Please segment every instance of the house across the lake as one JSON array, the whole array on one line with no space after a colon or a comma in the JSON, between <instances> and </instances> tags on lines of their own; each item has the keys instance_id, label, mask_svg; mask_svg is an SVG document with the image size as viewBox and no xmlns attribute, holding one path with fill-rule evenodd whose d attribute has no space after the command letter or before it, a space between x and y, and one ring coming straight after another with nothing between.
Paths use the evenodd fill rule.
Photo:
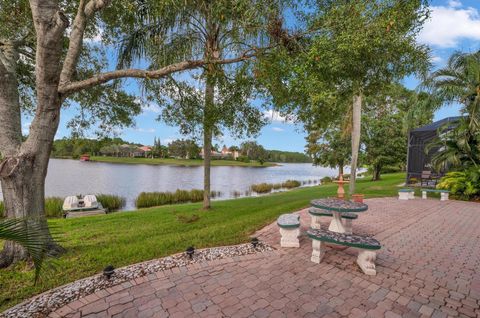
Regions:
<instances>
[{"instance_id":1,"label":"house across the lake","mask_svg":"<svg viewBox=\"0 0 480 318\"><path fill-rule=\"evenodd\" d=\"M215 159L231 159L236 160L239 156L239 151L235 150L231 150L231 148L226 148L228 147L224 146L220 152L213 150L211 150L211 157ZM200 156L203 160L204 157L204 149L202 148L201 147Z\"/></svg>"}]
</instances>

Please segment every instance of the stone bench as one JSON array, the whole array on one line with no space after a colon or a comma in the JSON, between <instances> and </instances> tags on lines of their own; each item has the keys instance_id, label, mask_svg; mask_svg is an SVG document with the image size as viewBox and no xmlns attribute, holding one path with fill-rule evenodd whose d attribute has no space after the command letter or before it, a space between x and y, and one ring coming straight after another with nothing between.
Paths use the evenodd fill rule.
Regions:
<instances>
[{"instance_id":1,"label":"stone bench","mask_svg":"<svg viewBox=\"0 0 480 318\"><path fill-rule=\"evenodd\" d=\"M311 228L316 229L321 229L320 217L324 216L329 217L333 217L333 213L330 211L313 207L308 210L308 212L311 217ZM358 215L354 213L345 212L341 212L341 217L345 220L344 225L347 232L347 233L352 234L352 221L358 218Z\"/></svg>"},{"instance_id":2,"label":"stone bench","mask_svg":"<svg viewBox=\"0 0 480 318\"><path fill-rule=\"evenodd\" d=\"M399 189L398 192L398 199L401 200L405 200L414 199L415 197L414 195L415 193L413 189Z\"/></svg>"},{"instance_id":3,"label":"stone bench","mask_svg":"<svg viewBox=\"0 0 480 318\"><path fill-rule=\"evenodd\" d=\"M376 275L375 263L376 257L376 253L375 251L381 248L380 242L373 238L364 236L339 233L321 229L308 229L307 234L312 240L312 252L311 261L319 264L325 253L325 244L322 242L357 248L359 252L357 259L357 263L364 273L368 275Z\"/></svg>"},{"instance_id":4,"label":"stone bench","mask_svg":"<svg viewBox=\"0 0 480 318\"><path fill-rule=\"evenodd\" d=\"M280 243L281 247L300 247L299 240L298 238L300 234L300 216L295 214L282 214L277 220L277 225L279 226L281 237Z\"/></svg>"},{"instance_id":5,"label":"stone bench","mask_svg":"<svg viewBox=\"0 0 480 318\"><path fill-rule=\"evenodd\" d=\"M449 192L451 192L447 190L433 189L421 189L422 193L422 199L427 199L427 192L434 193L440 193L440 200L443 201L448 201L449 199Z\"/></svg>"}]
</instances>

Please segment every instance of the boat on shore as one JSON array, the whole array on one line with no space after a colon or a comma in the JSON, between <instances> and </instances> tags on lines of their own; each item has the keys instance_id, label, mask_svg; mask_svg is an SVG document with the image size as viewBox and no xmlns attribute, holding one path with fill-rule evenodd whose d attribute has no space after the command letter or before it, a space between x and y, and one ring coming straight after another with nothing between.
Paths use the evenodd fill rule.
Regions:
<instances>
[{"instance_id":1,"label":"boat on shore","mask_svg":"<svg viewBox=\"0 0 480 318\"><path fill-rule=\"evenodd\" d=\"M98 202L95 195L86 195L84 196L80 195L78 196L69 196L65 198L63 205L64 218L71 218L85 216L106 214L106 209L104 209L100 202Z\"/></svg>"},{"instance_id":2,"label":"boat on shore","mask_svg":"<svg viewBox=\"0 0 480 318\"><path fill-rule=\"evenodd\" d=\"M80 161L85 162L90 161L90 155L86 154L84 154L80 156Z\"/></svg>"}]
</instances>

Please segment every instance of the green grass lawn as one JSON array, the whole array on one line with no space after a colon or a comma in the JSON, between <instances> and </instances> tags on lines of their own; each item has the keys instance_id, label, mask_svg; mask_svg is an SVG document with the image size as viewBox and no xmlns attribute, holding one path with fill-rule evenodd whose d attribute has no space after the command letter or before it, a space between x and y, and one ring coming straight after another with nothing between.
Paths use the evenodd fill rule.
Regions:
<instances>
[{"instance_id":1,"label":"green grass lawn","mask_svg":"<svg viewBox=\"0 0 480 318\"><path fill-rule=\"evenodd\" d=\"M263 196L221 201L214 201L212 210L207 212L200 210L201 204L193 204L173 205L127 212L120 212L102 216L97 216L74 219L55 219L48 222L56 228L67 253L56 261L55 271L43 278L39 284L33 286L33 272L22 263L5 270L0 270L0 311L38 293L69 282L98 273L109 263L117 267L165 256L180 251L191 245L197 248L236 244L248 241L252 233L275 220L280 214L294 211L308 206L311 199L336 195L336 184L327 184ZM383 180L375 182L364 180L358 180L358 193L363 193L367 197L396 196L398 187L404 180L405 174L383 175ZM194 214L200 217L197 221L190 223L181 223Z\"/></svg>"},{"instance_id":2,"label":"green grass lawn","mask_svg":"<svg viewBox=\"0 0 480 318\"><path fill-rule=\"evenodd\" d=\"M113 163L132 164L140 164L163 165L170 165L193 166L199 166L203 165L203 160L199 159L186 159L164 158L142 158L120 157L114 157L92 156L91 159L92 161ZM264 163L263 165L256 161L252 161L248 163L232 160L212 160L211 163L212 166L230 166L253 167L265 167L274 166L276 163Z\"/></svg>"}]
</instances>

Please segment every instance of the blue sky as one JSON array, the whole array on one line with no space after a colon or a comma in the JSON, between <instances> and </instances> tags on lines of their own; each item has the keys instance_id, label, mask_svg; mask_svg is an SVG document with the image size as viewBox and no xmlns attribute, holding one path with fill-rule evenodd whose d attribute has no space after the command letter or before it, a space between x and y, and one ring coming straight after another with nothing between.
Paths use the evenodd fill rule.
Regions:
<instances>
[{"instance_id":1,"label":"blue sky","mask_svg":"<svg viewBox=\"0 0 480 318\"><path fill-rule=\"evenodd\" d=\"M473 52L480 49L480 0L433 0L431 17L419 37L419 41L430 46L432 50L432 61L436 67L441 67L452 53L457 50L465 52ZM119 131L119 137L132 142L136 142L148 145L152 144L154 137L160 138L163 144L181 137L176 127L170 127L156 120L159 114L160 108L152 103L144 107L144 111L136 119L136 126ZM300 126L286 123L274 113L266 113L271 122L261 130L261 134L255 139L267 149L273 149L303 152L305 143L305 134ZM76 110L70 109L63 112L59 129L56 138L61 138L70 134L66 124ZM458 115L459 106L444 106L435 115L435 120L450 116ZM243 140L236 140L226 134L222 139L213 142L218 144L239 145ZM407 87L413 89L419 84L415 78L407 78L403 81ZM136 84L132 81L126 81L127 90L139 94ZM29 118L24 118L23 131L28 133Z\"/></svg>"}]
</instances>

